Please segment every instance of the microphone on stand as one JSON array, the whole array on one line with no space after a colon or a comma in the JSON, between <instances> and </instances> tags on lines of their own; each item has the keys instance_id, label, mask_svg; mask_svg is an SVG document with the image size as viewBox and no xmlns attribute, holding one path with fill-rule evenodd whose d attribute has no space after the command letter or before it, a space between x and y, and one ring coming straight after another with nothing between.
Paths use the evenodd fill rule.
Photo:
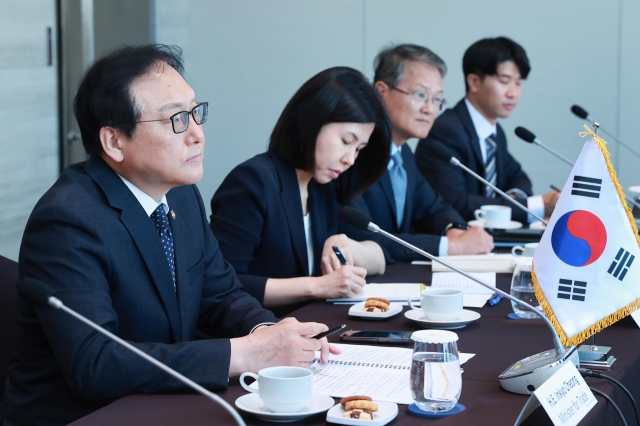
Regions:
<instances>
[{"instance_id":1,"label":"microphone on stand","mask_svg":"<svg viewBox=\"0 0 640 426\"><path fill-rule=\"evenodd\" d=\"M72 316L126 348L182 382L194 390L223 407L226 411L230 413L239 426L245 426L245 423L238 413L225 401L217 395L211 392L169 367L162 363L90 320L64 305L62 301L53 296L53 291L50 287L38 280L31 278L26 278L17 285L17 288L20 293L34 304L45 307L50 307L61 310Z\"/></svg>"},{"instance_id":2,"label":"microphone on stand","mask_svg":"<svg viewBox=\"0 0 640 426\"><path fill-rule=\"evenodd\" d=\"M595 121L592 117L590 117L586 110L581 107L577 105L572 105L571 110L574 114L580 118L585 120L594 125ZM632 148L614 135L601 126L599 126L599 130L601 130L618 143L626 148L638 157L640 157L640 153L639 153Z\"/></svg>"},{"instance_id":3,"label":"microphone on stand","mask_svg":"<svg viewBox=\"0 0 640 426\"><path fill-rule=\"evenodd\" d=\"M538 313L552 332L555 349L536 354L523 359L513 364L499 376L500 385L507 391L523 394L531 394L568 361L572 362L577 367L579 363L578 353L575 346L564 348L552 324L541 311L501 290L488 284L481 280L453 266L399 238L383 230L377 225L371 222L371 218L364 213L352 207L344 206L339 211L340 217L344 222L361 230L368 230L382 235L406 247L427 258L432 260L501 295Z\"/></svg>"},{"instance_id":4,"label":"microphone on stand","mask_svg":"<svg viewBox=\"0 0 640 426\"><path fill-rule=\"evenodd\" d=\"M573 163L557 152L553 150L545 145L531 132L527 129L519 126L515 128L515 133L518 137L527 142L535 144L543 148L552 154L566 163L572 166L574 165Z\"/></svg>"},{"instance_id":5,"label":"microphone on stand","mask_svg":"<svg viewBox=\"0 0 640 426\"><path fill-rule=\"evenodd\" d=\"M526 142L533 143L544 148L546 150L573 167L575 163L573 163L562 156L558 153L542 144L536 137L534 134L525 128L521 127L517 127L515 130L515 134ZM629 197L625 194L626 200L632 204L640 209L640 203L636 202L633 198ZM576 108L587 117L586 112L578 106L574 105L571 109Z\"/></svg>"},{"instance_id":6,"label":"microphone on stand","mask_svg":"<svg viewBox=\"0 0 640 426\"><path fill-rule=\"evenodd\" d=\"M495 186L460 162L447 147L440 143L435 141L430 143L430 147L432 148L432 152L440 159L446 162L449 162L459 167L476 178L486 185L490 187L504 198L519 208L537 219L546 225L549 223L534 213L532 211L515 200Z\"/></svg>"}]
</instances>

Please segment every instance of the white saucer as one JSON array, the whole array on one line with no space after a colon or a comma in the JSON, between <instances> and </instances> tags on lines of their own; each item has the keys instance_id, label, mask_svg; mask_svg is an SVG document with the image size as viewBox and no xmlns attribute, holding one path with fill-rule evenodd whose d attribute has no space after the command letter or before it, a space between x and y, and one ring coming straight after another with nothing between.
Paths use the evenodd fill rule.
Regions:
<instances>
[{"instance_id":1,"label":"white saucer","mask_svg":"<svg viewBox=\"0 0 640 426\"><path fill-rule=\"evenodd\" d=\"M374 413L374 418L371 420L362 420L342 417L345 411L344 407L339 403L331 408L327 413L326 420L328 422L346 425L361 425L380 426L385 425L394 419L395 419L398 414L398 407L396 403L386 402L374 401L378 406L378 411Z\"/></svg>"},{"instance_id":2,"label":"white saucer","mask_svg":"<svg viewBox=\"0 0 640 426\"><path fill-rule=\"evenodd\" d=\"M540 221L537 221L530 223L529 226L530 229L546 229L546 225L542 222Z\"/></svg>"},{"instance_id":3,"label":"white saucer","mask_svg":"<svg viewBox=\"0 0 640 426\"><path fill-rule=\"evenodd\" d=\"M412 321L416 322L421 328L427 328L446 329L444 330L462 328L468 324L480 318L482 316L477 312L463 309L457 320L437 321L433 321L429 320L424 316L424 312L420 310L410 309L404 313L405 317Z\"/></svg>"},{"instance_id":4,"label":"white saucer","mask_svg":"<svg viewBox=\"0 0 640 426\"><path fill-rule=\"evenodd\" d=\"M302 411L297 413L273 413L266 407L257 393L250 393L242 396L236 399L235 404L238 409L253 415L259 419L274 422L292 422L326 411L334 405L335 401L332 397L322 394L314 392L311 399Z\"/></svg>"},{"instance_id":5,"label":"white saucer","mask_svg":"<svg viewBox=\"0 0 640 426\"><path fill-rule=\"evenodd\" d=\"M387 311L385 312L365 312L361 310L364 308L366 302L361 302L352 306L349 310L349 316L355 316L375 320L388 318L397 314L401 312L403 308L401 303L391 302Z\"/></svg>"},{"instance_id":6,"label":"white saucer","mask_svg":"<svg viewBox=\"0 0 640 426\"><path fill-rule=\"evenodd\" d=\"M513 220L506 223L502 224L498 227L492 227L492 229L517 229L523 227L522 223ZM485 222L482 220L472 220L468 222L468 225L473 226L479 226L485 228Z\"/></svg>"}]
</instances>

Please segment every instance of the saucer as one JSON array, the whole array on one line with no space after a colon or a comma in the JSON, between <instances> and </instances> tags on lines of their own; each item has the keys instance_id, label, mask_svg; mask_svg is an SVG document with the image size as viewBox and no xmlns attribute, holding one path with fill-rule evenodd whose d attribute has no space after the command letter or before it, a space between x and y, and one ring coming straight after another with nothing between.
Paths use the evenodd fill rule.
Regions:
<instances>
[{"instance_id":1,"label":"saucer","mask_svg":"<svg viewBox=\"0 0 640 426\"><path fill-rule=\"evenodd\" d=\"M339 403L334 406L327 412L326 421L332 423L347 425L361 425L380 426L385 425L395 419L398 414L398 408L397 404L390 402L373 401L378 405L378 411L374 413L374 418L371 420L365 420L348 418L342 417L345 411L344 407Z\"/></svg>"},{"instance_id":2,"label":"saucer","mask_svg":"<svg viewBox=\"0 0 640 426\"><path fill-rule=\"evenodd\" d=\"M421 310L410 309L403 314L408 319L417 323L421 328L431 328L447 330L462 328L468 324L480 318L482 316L477 312L463 309L457 320L437 321L431 321L426 318Z\"/></svg>"},{"instance_id":3,"label":"saucer","mask_svg":"<svg viewBox=\"0 0 640 426\"><path fill-rule=\"evenodd\" d=\"M498 227L493 227L490 229L518 229L522 227L522 223L515 221L511 220L511 221L502 224ZM482 220L472 220L468 222L469 227L470 226L479 226L485 228L485 222Z\"/></svg>"},{"instance_id":4,"label":"saucer","mask_svg":"<svg viewBox=\"0 0 640 426\"><path fill-rule=\"evenodd\" d=\"M322 394L313 392L312 397L303 410L297 413L274 413L269 410L257 393L250 393L242 396L236 399L235 404L238 409L253 415L259 419L274 422L292 422L326 411L336 403L332 397Z\"/></svg>"},{"instance_id":5,"label":"saucer","mask_svg":"<svg viewBox=\"0 0 640 426\"><path fill-rule=\"evenodd\" d=\"M403 308L401 303L391 302L387 311L385 312L363 312L362 310L364 307L366 302L361 302L352 306L349 310L349 315L373 320L380 319L385 319L395 315L401 312Z\"/></svg>"},{"instance_id":6,"label":"saucer","mask_svg":"<svg viewBox=\"0 0 640 426\"><path fill-rule=\"evenodd\" d=\"M542 222L540 221L537 221L530 223L529 226L530 229L546 229L546 225Z\"/></svg>"}]
</instances>

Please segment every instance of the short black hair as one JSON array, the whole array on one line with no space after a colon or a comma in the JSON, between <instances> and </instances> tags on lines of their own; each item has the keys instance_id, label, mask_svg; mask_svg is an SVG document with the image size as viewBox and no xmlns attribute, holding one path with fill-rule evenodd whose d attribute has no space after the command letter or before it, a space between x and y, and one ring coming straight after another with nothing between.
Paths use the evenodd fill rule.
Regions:
<instances>
[{"instance_id":1,"label":"short black hair","mask_svg":"<svg viewBox=\"0 0 640 426\"><path fill-rule=\"evenodd\" d=\"M105 126L111 126L120 130L129 138L133 136L136 126L135 122L139 120L141 111L129 88L134 80L146 74L154 66L167 64L183 75L184 69L180 48L175 46L169 46L158 44L131 46L121 47L94 63L87 71L80 85L74 101L74 113L80 129L83 144L87 153L91 155L101 155L102 147L99 136L100 129Z\"/></svg>"},{"instance_id":2,"label":"short black hair","mask_svg":"<svg viewBox=\"0 0 640 426\"><path fill-rule=\"evenodd\" d=\"M391 137L391 125L379 93L366 79L362 73L354 69L346 67L335 67L320 72L302 85L285 107L272 132L268 151L275 154L288 166L310 172L314 171L316 141L322 126L331 123L375 123L375 127L366 147L360 151L354 164L337 179L335 185L338 202L345 204L361 194L384 174L389 160Z\"/></svg>"},{"instance_id":3,"label":"short black hair","mask_svg":"<svg viewBox=\"0 0 640 426\"><path fill-rule=\"evenodd\" d=\"M463 70L465 81L466 92L468 93L469 89L466 77L470 74L478 75L482 79L488 75L496 75L498 67L502 62L511 61L518 67L521 77L526 79L531 69L528 57L524 49L517 43L506 37L499 37L495 38L488 38L480 40L469 47L466 51L463 58Z\"/></svg>"}]
</instances>

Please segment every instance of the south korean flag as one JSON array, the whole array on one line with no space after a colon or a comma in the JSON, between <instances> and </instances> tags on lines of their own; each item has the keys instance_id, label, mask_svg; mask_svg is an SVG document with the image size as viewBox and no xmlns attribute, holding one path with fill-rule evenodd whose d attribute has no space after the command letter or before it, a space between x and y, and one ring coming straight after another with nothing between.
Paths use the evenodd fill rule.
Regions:
<instances>
[{"instance_id":1,"label":"south korean flag","mask_svg":"<svg viewBox=\"0 0 640 426\"><path fill-rule=\"evenodd\" d=\"M533 259L533 275L536 297L565 345L577 345L595 333L628 315L640 307L640 242L634 220L609 159L609 154L603 141L592 133L594 137L586 143L566 183Z\"/></svg>"}]
</instances>

